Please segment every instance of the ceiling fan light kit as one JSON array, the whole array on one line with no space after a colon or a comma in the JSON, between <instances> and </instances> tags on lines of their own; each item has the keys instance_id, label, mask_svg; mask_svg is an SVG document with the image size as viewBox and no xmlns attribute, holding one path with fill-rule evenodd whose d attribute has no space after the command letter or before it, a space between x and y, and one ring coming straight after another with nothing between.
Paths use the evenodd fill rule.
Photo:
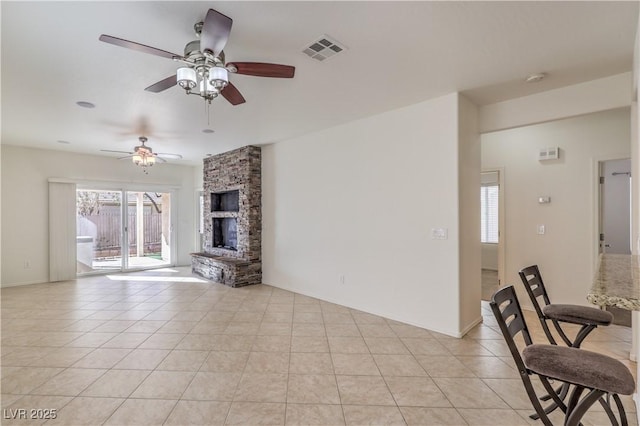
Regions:
<instances>
[{"instance_id":1,"label":"ceiling fan light kit","mask_svg":"<svg viewBox=\"0 0 640 426\"><path fill-rule=\"evenodd\" d=\"M134 164L140 166L144 168L152 166L155 164L155 157L152 155L145 156L138 154L134 155L133 155L132 159Z\"/></svg>"},{"instance_id":2,"label":"ceiling fan light kit","mask_svg":"<svg viewBox=\"0 0 640 426\"><path fill-rule=\"evenodd\" d=\"M219 66L214 66L208 69L204 66L197 69L186 67L182 67L177 70L176 76L177 84L185 90L187 94L195 94L200 96L210 103L214 98L218 96L221 92L229 83L228 76L228 72L226 68ZM196 93L191 91L197 87L199 91Z\"/></svg>"},{"instance_id":3,"label":"ceiling fan light kit","mask_svg":"<svg viewBox=\"0 0 640 426\"><path fill-rule=\"evenodd\" d=\"M195 24L194 29L199 39L186 44L183 56L149 46L104 34L99 37L100 41L142 52L171 59L183 64L174 75L164 79L146 88L147 91L158 93L177 85L184 89L187 94L197 95L204 99L208 104L220 94L233 105L244 103L245 99L235 86L229 80L229 73L235 73L262 77L293 78L295 71L293 66L266 63L248 62L225 63L225 55L223 51L231 31L233 20L225 15L210 8L204 21Z\"/></svg>"},{"instance_id":4,"label":"ceiling fan light kit","mask_svg":"<svg viewBox=\"0 0 640 426\"><path fill-rule=\"evenodd\" d=\"M154 153L151 147L146 145L148 139L144 136L139 136L140 145L134 147L133 152L108 150L100 150L104 152L113 152L127 154L126 156L118 158L120 160L131 158L132 162L136 165L141 167L145 174L149 174L147 168L153 166L157 161L166 162L166 161L163 157L179 159L182 159L182 156L178 154L160 153Z\"/></svg>"},{"instance_id":5,"label":"ceiling fan light kit","mask_svg":"<svg viewBox=\"0 0 640 426\"><path fill-rule=\"evenodd\" d=\"M142 167L145 173L147 173L147 167L150 167L154 165L156 161L155 155L150 147L145 146L147 139L146 137L140 137L141 145L135 147L134 150L135 154L132 155L132 160L134 164Z\"/></svg>"},{"instance_id":6,"label":"ceiling fan light kit","mask_svg":"<svg viewBox=\"0 0 640 426\"><path fill-rule=\"evenodd\" d=\"M194 29L199 39L186 44L183 56L149 46L112 36L103 34L98 38L102 42L166 58L182 64L177 70L175 74L153 84L144 90L151 92L158 93L177 85L190 95L196 95L204 99L207 110L212 100L221 95L234 106L247 102L239 91L229 80L229 73L241 74L261 77L284 78L293 78L296 67L285 65L255 62L244 62L226 63L224 50L231 30L233 20L222 13L209 9L203 22L195 23ZM175 156L173 158L183 158L176 154L156 154L145 144L147 137L140 136L141 145L135 147L134 152L122 152L130 155L121 158L131 158L134 164L143 168L144 173L158 160L165 162L161 155ZM119 151L102 150L110 153Z\"/></svg>"},{"instance_id":7,"label":"ceiling fan light kit","mask_svg":"<svg viewBox=\"0 0 640 426\"><path fill-rule=\"evenodd\" d=\"M139 138L141 145L134 147L134 154L131 155L132 161L135 165L142 167L145 174L148 174L147 167L153 166L156 161L156 154L153 153L152 148L145 145L147 141L146 137L141 136Z\"/></svg>"}]
</instances>

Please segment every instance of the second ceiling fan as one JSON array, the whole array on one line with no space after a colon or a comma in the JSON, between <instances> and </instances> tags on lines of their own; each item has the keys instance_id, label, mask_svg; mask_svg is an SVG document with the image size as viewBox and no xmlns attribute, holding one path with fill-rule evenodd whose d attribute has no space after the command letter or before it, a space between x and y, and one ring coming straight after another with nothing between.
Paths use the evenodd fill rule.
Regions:
<instances>
[{"instance_id":1,"label":"second ceiling fan","mask_svg":"<svg viewBox=\"0 0 640 426\"><path fill-rule=\"evenodd\" d=\"M294 66L256 62L234 62L226 63L223 50L227 42L232 26L233 20L225 15L213 9L209 9L204 21L197 23L193 26L199 38L186 44L184 51L184 56L127 40L103 34L99 37L100 41L150 54L167 58L183 64L175 74L149 86L145 90L157 93L178 85L184 89L187 94L194 94L203 98L209 103L220 94L234 106L245 102L244 98L237 88L229 81L228 74L233 73L262 77L293 78L295 71Z\"/></svg>"}]
</instances>

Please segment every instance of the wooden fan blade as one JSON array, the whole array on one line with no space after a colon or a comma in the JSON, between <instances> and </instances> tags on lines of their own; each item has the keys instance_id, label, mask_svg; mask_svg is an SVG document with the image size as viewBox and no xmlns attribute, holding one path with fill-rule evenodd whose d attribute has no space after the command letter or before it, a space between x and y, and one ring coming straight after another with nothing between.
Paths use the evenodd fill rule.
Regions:
<instances>
[{"instance_id":1,"label":"wooden fan blade","mask_svg":"<svg viewBox=\"0 0 640 426\"><path fill-rule=\"evenodd\" d=\"M201 39L200 43L201 51L210 51L214 56L218 56L225 46L227 42L232 26L233 20L225 15L213 9L209 9L206 16L201 33Z\"/></svg>"},{"instance_id":2,"label":"wooden fan blade","mask_svg":"<svg viewBox=\"0 0 640 426\"><path fill-rule=\"evenodd\" d=\"M108 43L118 46L127 48L145 53L163 57L170 59L178 58L182 58L182 56L166 51L145 45L138 43L115 37L103 34L99 38L99 40Z\"/></svg>"},{"instance_id":3,"label":"wooden fan blade","mask_svg":"<svg viewBox=\"0 0 640 426\"><path fill-rule=\"evenodd\" d=\"M254 62L234 62L227 64L227 66L236 68L236 73L239 74L249 75L263 77L286 78L293 78L295 73L295 67L286 65Z\"/></svg>"},{"instance_id":4,"label":"wooden fan blade","mask_svg":"<svg viewBox=\"0 0 640 426\"><path fill-rule=\"evenodd\" d=\"M229 82L225 88L221 92L222 96L227 100L233 105L241 104L246 102L244 98L237 88L230 82Z\"/></svg>"},{"instance_id":5,"label":"wooden fan blade","mask_svg":"<svg viewBox=\"0 0 640 426\"><path fill-rule=\"evenodd\" d=\"M174 86L177 84L177 78L175 74L162 80L146 88L145 87L145 91L149 91L154 93L158 93Z\"/></svg>"}]
</instances>

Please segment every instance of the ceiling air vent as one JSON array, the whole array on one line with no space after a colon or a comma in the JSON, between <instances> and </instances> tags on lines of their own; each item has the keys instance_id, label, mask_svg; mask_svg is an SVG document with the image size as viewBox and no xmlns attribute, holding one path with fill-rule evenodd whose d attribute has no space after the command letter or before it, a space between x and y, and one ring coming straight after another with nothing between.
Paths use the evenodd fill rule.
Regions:
<instances>
[{"instance_id":1,"label":"ceiling air vent","mask_svg":"<svg viewBox=\"0 0 640 426\"><path fill-rule=\"evenodd\" d=\"M316 40L310 43L303 49L303 53L312 58L319 61L323 61L346 50L345 46L326 35L323 35Z\"/></svg>"}]
</instances>

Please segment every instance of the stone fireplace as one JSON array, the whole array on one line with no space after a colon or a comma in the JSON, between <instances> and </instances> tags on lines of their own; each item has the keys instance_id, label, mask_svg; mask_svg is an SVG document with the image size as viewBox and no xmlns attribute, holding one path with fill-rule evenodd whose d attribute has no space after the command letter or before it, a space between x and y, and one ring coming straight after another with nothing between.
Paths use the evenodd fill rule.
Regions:
<instances>
[{"instance_id":1,"label":"stone fireplace","mask_svg":"<svg viewBox=\"0 0 640 426\"><path fill-rule=\"evenodd\" d=\"M237 250L237 218L231 218L227 217L225 218L213 218L212 246L216 248L220 248L228 250Z\"/></svg>"},{"instance_id":2,"label":"stone fireplace","mask_svg":"<svg viewBox=\"0 0 640 426\"><path fill-rule=\"evenodd\" d=\"M204 159L204 177L203 188L205 193L204 202L204 252L192 253L192 271L205 278L234 287L261 283L261 148L253 146L248 146Z\"/></svg>"}]
</instances>

